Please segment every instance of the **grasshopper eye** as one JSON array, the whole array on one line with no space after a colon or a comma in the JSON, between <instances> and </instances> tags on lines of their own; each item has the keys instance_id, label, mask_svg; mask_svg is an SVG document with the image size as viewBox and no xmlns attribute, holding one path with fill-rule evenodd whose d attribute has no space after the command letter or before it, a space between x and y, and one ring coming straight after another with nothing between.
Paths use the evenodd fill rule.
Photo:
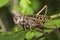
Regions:
<instances>
[{"instance_id":1,"label":"grasshopper eye","mask_svg":"<svg viewBox=\"0 0 60 40\"><path fill-rule=\"evenodd\" d=\"M19 24L17 22L17 20L18 22L17 17L13 17L15 18L13 19L16 25L17 24Z\"/></svg>"},{"instance_id":2,"label":"grasshopper eye","mask_svg":"<svg viewBox=\"0 0 60 40\"><path fill-rule=\"evenodd\" d=\"M17 18L14 19L17 21Z\"/></svg>"}]
</instances>

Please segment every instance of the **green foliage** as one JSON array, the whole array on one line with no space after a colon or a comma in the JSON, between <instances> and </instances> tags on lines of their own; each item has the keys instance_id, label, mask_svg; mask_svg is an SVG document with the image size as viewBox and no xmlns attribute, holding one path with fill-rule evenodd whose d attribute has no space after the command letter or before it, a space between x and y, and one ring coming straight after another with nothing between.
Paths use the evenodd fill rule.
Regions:
<instances>
[{"instance_id":1,"label":"green foliage","mask_svg":"<svg viewBox=\"0 0 60 40\"><path fill-rule=\"evenodd\" d=\"M51 34L47 36L42 40L54 40L52 39L56 40L60 40L60 28L55 30L51 33L49 33Z\"/></svg>"},{"instance_id":2,"label":"green foliage","mask_svg":"<svg viewBox=\"0 0 60 40\"><path fill-rule=\"evenodd\" d=\"M0 40L24 40L25 36L25 32L21 30L22 31L15 32L17 33L12 32L2 33L0 33Z\"/></svg>"},{"instance_id":3,"label":"green foliage","mask_svg":"<svg viewBox=\"0 0 60 40\"><path fill-rule=\"evenodd\" d=\"M56 29L56 30L49 35L44 38L43 40L54 40L52 39L56 40L60 40L59 38L60 32L60 30L57 30L56 28L60 28L60 17L58 17L54 19L49 21L50 22L45 22L46 25L50 25L55 24L58 26L47 26L45 27L51 28L55 28ZM51 32L52 30L51 31L47 30L44 31L47 32Z\"/></svg>"},{"instance_id":4,"label":"green foliage","mask_svg":"<svg viewBox=\"0 0 60 40\"><path fill-rule=\"evenodd\" d=\"M35 30L33 31L28 31L26 34L26 38L27 40L31 40L35 37L38 37L44 35L40 32L38 32Z\"/></svg>"},{"instance_id":5,"label":"green foliage","mask_svg":"<svg viewBox=\"0 0 60 40\"><path fill-rule=\"evenodd\" d=\"M8 0L0 0L0 7L4 6L5 5L10 1Z\"/></svg>"},{"instance_id":6,"label":"green foliage","mask_svg":"<svg viewBox=\"0 0 60 40\"><path fill-rule=\"evenodd\" d=\"M29 0L21 0L20 2L20 6L22 14L25 14L23 15L28 14L32 14L33 12L33 10L31 6L31 1Z\"/></svg>"},{"instance_id":7,"label":"green foliage","mask_svg":"<svg viewBox=\"0 0 60 40\"><path fill-rule=\"evenodd\" d=\"M42 33L40 32L36 32L34 28L32 32L30 31L26 31L25 33L25 31L21 29L20 31L15 31L19 29L17 28L16 28L14 33L14 30L13 32L1 33L0 34L0 40L24 40L25 37L27 40L31 40L32 38L42 36ZM58 32L54 32L45 37L39 40L54 40L52 39L57 40L57 39L60 40L58 38L58 34L55 34ZM54 19L50 21L45 23L45 24L49 25L47 24L53 24L54 23L59 25L57 26L60 26L60 22L59 21L60 19L55 19ZM51 26L47 26L45 27L52 28L50 27L55 28L57 27L53 26L55 27ZM46 31L44 32L52 32L48 30ZM54 20L55 20L55 21L54 22Z\"/></svg>"},{"instance_id":8,"label":"green foliage","mask_svg":"<svg viewBox=\"0 0 60 40\"><path fill-rule=\"evenodd\" d=\"M32 14L34 13L34 9L36 12L37 10L40 6L40 4L39 0L35 1L37 0L20 0L20 8L23 15Z\"/></svg>"},{"instance_id":9,"label":"green foliage","mask_svg":"<svg viewBox=\"0 0 60 40\"><path fill-rule=\"evenodd\" d=\"M26 33L26 39L32 39L35 35L35 33L30 31Z\"/></svg>"},{"instance_id":10,"label":"green foliage","mask_svg":"<svg viewBox=\"0 0 60 40\"><path fill-rule=\"evenodd\" d=\"M54 19L44 23L47 25L52 24L56 24L58 28L60 25L60 17L55 19ZM55 26L51 27L53 26L47 26L51 28L57 28Z\"/></svg>"},{"instance_id":11,"label":"green foliage","mask_svg":"<svg viewBox=\"0 0 60 40\"><path fill-rule=\"evenodd\" d=\"M31 0L32 4L32 8L34 9L34 12L39 12L37 11L41 9L41 4L40 0Z\"/></svg>"},{"instance_id":12,"label":"green foliage","mask_svg":"<svg viewBox=\"0 0 60 40\"><path fill-rule=\"evenodd\" d=\"M42 36L44 34L40 32L38 32L34 28L32 32L31 31L27 31L26 32L20 28L14 27L13 31L12 32L0 33L0 40L24 40L25 37L27 40L31 40L32 38L34 38L34 37L39 37L39 36ZM20 2L19 2L19 7L16 6L12 6L13 9L15 9L15 10L21 10L21 11L23 15L32 14L40 9L40 7L42 5L39 0L20 0ZM56 34L57 32L52 32L52 30L44 30L44 32L48 32L49 33L52 32L51 34L48 35L48 36L45 36L45 37L39 40L53 40L54 39L54 40L57 40L57 39L59 40L57 36L59 36ZM60 18L55 18L56 19L50 20L51 21L45 22L46 25L45 27L47 27L47 28L56 28L56 26L46 26L50 24L56 24L58 28L60 27ZM5 5L8 3L8 0L0 0L0 7L1 7ZM52 2L53 3L53 2ZM41 5L40 4L41 4ZM55 11L54 12L55 12ZM48 14L49 14L49 13Z\"/></svg>"}]
</instances>

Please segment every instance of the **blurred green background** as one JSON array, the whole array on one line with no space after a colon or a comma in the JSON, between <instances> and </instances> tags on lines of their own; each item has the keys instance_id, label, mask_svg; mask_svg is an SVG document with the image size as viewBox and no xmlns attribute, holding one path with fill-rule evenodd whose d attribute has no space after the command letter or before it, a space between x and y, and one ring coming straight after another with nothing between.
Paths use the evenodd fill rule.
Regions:
<instances>
[{"instance_id":1,"label":"blurred green background","mask_svg":"<svg viewBox=\"0 0 60 40\"><path fill-rule=\"evenodd\" d=\"M16 10L22 13L23 15L27 15L27 14L34 14L37 13L40 10L42 9L43 6L46 5L48 6L48 11L47 14L48 16L51 16L55 18L52 18L52 20L49 21L44 23L44 24L49 25L49 24L56 24L58 28L60 28L60 0L0 0L0 40L35 40L35 38L37 38L44 34L43 33L39 32L36 31L36 29L33 29L33 32L30 31L28 30L26 32L22 28L18 28L17 25L15 25L15 23L13 22L13 16L11 11L12 11L12 8L13 10ZM52 32L51 30L45 30L45 32L51 32L50 34L40 39L40 40L60 40L60 29L57 30L57 29ZM44 26L49 28L56 28L56 26ZM55 17L54 16L55 16ZM37 39L38 40L38 39Z\"/></svg>"}]
</instances>

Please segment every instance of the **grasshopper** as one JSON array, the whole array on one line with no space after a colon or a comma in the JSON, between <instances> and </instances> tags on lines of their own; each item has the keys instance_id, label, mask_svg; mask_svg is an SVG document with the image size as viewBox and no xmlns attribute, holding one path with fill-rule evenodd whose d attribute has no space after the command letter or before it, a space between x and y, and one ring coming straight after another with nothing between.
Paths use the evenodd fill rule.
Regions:
<instances>
[{"instance_id":1,"label":"grasshopper","mask_svg":"<svg viewBox=\"0 0 60 40\"><path fill-rule=\"evenodd\" d=\"M20 28L21 26L26 30L28 27L31 31L33 28L37 28L37 27L41 29L40 32L44 33L45 35L44 30L45 29L47 29L52 30L50 29L54 30L54 28L47 28L44 26L44 22L51 20L51 18L50 17L46 15L47 11L47 5L45 5L38 13L30 15L26 15L14 16L13 21L14 19L15 24L17 24ZM45 11L44 15L41 15L41 13L44 9Z\"/></svg>"}]
</instances>

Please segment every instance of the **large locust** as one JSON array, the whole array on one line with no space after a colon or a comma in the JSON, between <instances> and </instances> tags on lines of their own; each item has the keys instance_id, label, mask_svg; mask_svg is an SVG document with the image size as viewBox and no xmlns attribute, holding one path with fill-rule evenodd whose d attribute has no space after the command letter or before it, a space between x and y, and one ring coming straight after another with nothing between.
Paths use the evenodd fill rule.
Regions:
<instances>
[{"instance_id":1,"label":"large locust","mask_svg":"<svg viewBox=\"0 0 60 40\"><path fill-rule=\"evenodd\" d=\"M27 15L14 16L14 19L13 19L15 23L16 24L20 27L23 27L26 31L27 28L30 29L31 32L33 28L40 28L42 30L38 30L41 32L45 34L47 33L44 32L44 28L45 29L49 30L48 29L50 30L54 30L54 28L46 28L44 24L44 22L49 21L51 18L50 17L46 15L47 11L47 5L45 5L38 13L30 15L31 14ZM41 13L44 9L45 11L44 15L41 15ZM56 26L55 23L54 26Z\"/></svg>"}]
</instances>

